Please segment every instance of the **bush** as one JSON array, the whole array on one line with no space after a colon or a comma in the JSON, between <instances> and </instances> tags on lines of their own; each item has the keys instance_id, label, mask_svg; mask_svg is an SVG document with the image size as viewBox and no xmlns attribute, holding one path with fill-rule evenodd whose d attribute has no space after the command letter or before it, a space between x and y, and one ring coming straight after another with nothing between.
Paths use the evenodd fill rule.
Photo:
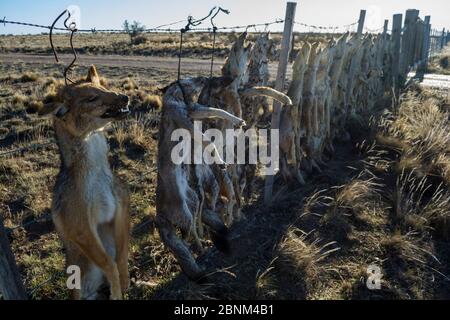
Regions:
<instances>
[{"instance_id":1,"label":"bush","mask_svg":"<svg viewBox=\"0 0 450 320\"><path fill-rule=\"evenodd\" d=\"M33 82L38 80L39 76L36 74L29 72L25 72L18 80L18 81L24 83L29 82Z\"/></svg>"},{"instance_id":2,"label":"bush","mask_svg":"<svg viewBox=\"0 0 450 320\"><path fill-rule=\"evenodd\" d=\"M142 32L145 30L145 26L140 23L136 21L130 24L127 19L124 21L123 27L126 33L130 36L130 40L132 44L139 44L144 43L148 40L145 37L141 36ZM138 43L135 43L136 40ZM145 41L143 42L139 42L140 41ZM141 38L138 40L136 39Z\"/></svg>"},{"instance_id":3,"label":"bush","mask_svg":"<svg viewBox=\"0 0 450 320\"><path fill-rule=\"evenodd\" d=\"M143 105L151 110L155 110L157 111L161 110L162 106L162 102L160 97L156 95L146 95L143 100Z\"/></svg>"},{"instance_id":4,"label":"bush","mask_svg":"<svg viewBox=\"0 0 450 320\"><path fill-rule=\"evenodd\" d=\"M137 36L131 39L131 43L134 45L138 45L146 43L148 39L145 36L141 35L139 36Z\"/></svg>"},{"instance_id":5,"label":"bush","mask_svg":"<svg viewBox=\"0 0 450 320\"><path fill-rule=\"evenodd\" d=\"M203 34L202 36L201 34L200 41L203 42L207 42L211 41L211 36L207 34Z\"/></svg>"}]
</instances>

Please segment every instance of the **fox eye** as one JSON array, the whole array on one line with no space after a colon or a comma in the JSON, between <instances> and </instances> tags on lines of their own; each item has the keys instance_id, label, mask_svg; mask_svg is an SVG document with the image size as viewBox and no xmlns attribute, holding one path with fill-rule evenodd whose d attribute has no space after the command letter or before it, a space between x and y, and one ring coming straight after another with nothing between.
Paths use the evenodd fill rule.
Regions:
<instances>
[{"instance_id":1,"label":"fox eye","mask_svg":"<svg viewBox=\"0 0 450 320\"><path fill-rule=\"evenodd\" d=\"M98 98L98 96L94 96L90 97L88 101L91 102L93 102L97 100Z\"/></svg>"}]
</instances>

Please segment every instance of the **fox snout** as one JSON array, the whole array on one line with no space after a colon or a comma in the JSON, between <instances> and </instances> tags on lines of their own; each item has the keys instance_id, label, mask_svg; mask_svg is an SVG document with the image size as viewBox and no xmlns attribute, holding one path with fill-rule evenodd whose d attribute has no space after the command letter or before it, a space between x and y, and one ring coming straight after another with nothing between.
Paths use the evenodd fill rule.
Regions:
<instances>
[{"instance_id":1,"label":"fox snout","mask_svg":"<svg viewBox=\"0 0 450 320\"><path fill-rule=\"evenodd\" d=\"M130 110L128 106L129 104L129 97L126 95L121 94L117 94L116 98L115 99L115 103L112 103L111 107L102 115L102 118L120 120L125 118L130 112Z\"/></svg>"}]
</instances>

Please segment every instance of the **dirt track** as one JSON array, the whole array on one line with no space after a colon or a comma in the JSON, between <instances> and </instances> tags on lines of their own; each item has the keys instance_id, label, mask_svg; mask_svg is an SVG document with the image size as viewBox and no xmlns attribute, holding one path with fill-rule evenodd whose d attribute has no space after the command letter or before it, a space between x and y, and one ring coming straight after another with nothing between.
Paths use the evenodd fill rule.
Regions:
<instances>
[{"instance_id":1,"label":"dirt track","mask_svg":"<svg viewBox=\"0 0 450 320\"><path fill-rule=\"evenodd\" d=\"M89 65L93 64L101 66L128 67L136 67L165 69L176 70L178 65L178 58L170 57L138 56L100 55L96 56L92 55L78 55L77 65ZM9 63L15 63L20 62L44 64L50 64L55 63L54 55L34 55L18 53L12 54L0 54L0 62ZM210 61L202 59L183 58L182 66L184 70L193 71L205 71L210 69ZM74 56L65 54L59 56L63 63L70 62L73 57ZM223 64L224 60L216 59L216 69L219 70L219 67Z\"/></svg>"},{"instance_id":2,"label":"dirt track","mask_svg":"<svg viewBox=\"0 0 450 320\"><path fill-rule=\"evenodd\" d=\"M131 67L147 69L155 69L159 71L165 71L176 72L178 65L178 58L174 57L138 56L104 55L88 55L84 54L78 56L77 64L83 66L92 65L121 68L119 67ZM0 54L0 63L6 63L11 64L20 62L40 64L51 64L55 63L53 55L34 55L19 53L10 53L6 54ZM207 59L191 58L187 57L182 59L182 72L199 73L209 72L211 60ZM450 76L431 74L426 74L423 80L422 85L426 87L445 89L450 89ZM215 60L214 71L219 72L225 60L217 57ZM277 64L273 62L269 64L269 68L272 79L276 76ZM68 54L58 55L63 63L68 63L72 60L73 56ZM288 78L292 73L292 68L288 68ZM411 78L415 74L410 74Z\"/></svg>"},{"instance_id":3,"label":"dirt track","mask_svg":"<svg viewBox=\"0 0 450 320\"><path fill-rule=\"evenodd\" d=\"M95 64L96 66L117 67L136 67L148 69L156 69L162 71L168 71L175 72L178 67L178 58L174 57L138 56L102 55L84 55L78 55L77 65L85 66ZM51 64L55 63L54 55L34 55L19 53L11 53L7 54L0 54L0 63L6 63L10 64L20 62L40 64ZM209 72L211 62L209 59L189 58L187 57L182 59L182 72ZM73 59L73 55L63 54L58 56L63 63L68 64ZM214 71L218 72L226 60L217 58L215 60ZM277 64L272 62L269 66L272 77L276 75ZM288 77L290 73L290 68L288 68Z\"/></svg>"}]
</instances>

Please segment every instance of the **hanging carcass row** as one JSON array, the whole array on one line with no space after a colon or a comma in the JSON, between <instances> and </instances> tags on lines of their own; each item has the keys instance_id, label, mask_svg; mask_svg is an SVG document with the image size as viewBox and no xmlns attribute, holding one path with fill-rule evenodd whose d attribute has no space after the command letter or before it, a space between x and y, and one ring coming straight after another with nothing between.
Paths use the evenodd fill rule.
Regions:
<instances>
[{"instance_id":1,"label":"hanging carcass row","mask_svg":"<svg viewBox=\"0 0 450 320\"><path fill-rule=\"evenodd\" d=\"M222 75L228 78L232 78L233 82L229 85L224 87L215 94L207 94L207 90L199 97L199 102L204 103L208 102L210 104L240 115L245 115L244 119L247 123L247 117L254 108L267 108L267 102L261 98L265 97L269 97L289 106L292 100L286 95L265 85L268 81L267 58L267 52L271 47L269 36L262 36L253 48L246 41L247 35L246 31L236 40L222 69ZM243 192L243 187L248 184L246 181L248 164L238 164L236 160L231 164L227 165L227 169L233 185L233 189L236 200L236 206L227 210L229 213L226 217L226 223L230 224L235 220L240 219L240 211ZM221 122L217 126L225 136L227 129L230 129L229 124ZM255 123L254 115L248 118L251 122ZM248 59L249 54L251 55L250 66L248 63ZM256 66L261 67L256 70Z\"/></svg>"},{"instance_id":2,"label":"hanging carcass row","mask_svg":"<svg viewBox=\"0 0 450 320\"><path fill-rule=\"evenodd\" d=\"M300 124L302 117L303 89L305 80L304 78L308 65L309 56L312 48L309 43L305 43L299 52L294 62L293 69L293 77L288 91L288 95L292 100L292 107L282 109L280 125L280 169L285 181L291 182L295 181L301 184L306 183L300 169L300 163L303 157L304 153L301 143L301 138L304 132Z\"/></svg>"},{"instance_id":3,"label":"hanging carcass row","mask_svg":"<svg viewBox=\"0 0 450 320\"><path fill-rule=\"evenodd\" d=\"M333 142L336 135L336 129L338 126L338 121L337 121L339 114L343 102L344 90L343 84L340 80L344 70L344 66L348 63L348 58L350 46L350 42L348 42L349 32L340 37L337 41L333 63L330 70L330 91L331 96L330 107L330 129L326 144L328 150L331 155L334 151Z\"/></svg>"},{"instance_id":4,"label":"hanging carcass row","mask_svg":"<svg viewBox=\"0 0 450 320\"><path fill-rule=\"evenodd\" d=\"M227 236L228 228L234 220L239 219L241 204L240 174L245 165L229 164L225 163L221 156L226 154L226 146L218 146L224 150L219 150L214 142L195 126L194 120L200 120L203 128L214 128L226 135L226 130L245 126L245 122L241 117L243 113L242 106L243 97L266 96L277 100L288 106L292 103L289 97L269 87L263 86L250 86L244 76L247 68L248 53L251 47L246 44L246 32L236 41L223 68L221 77L208 78L202 77L184 79L174 82L165 89L164 94L159 136L157 196L156 202L157 216L156 220L162 241L172 251L186 275L193 280L204 279L205 270L198 265L189 247L188 241L193 239L193 250L199 254L203 253L203 238L207 232L218 249L224 252L230 252ZM195 144L205 147L216 160L214 163L196 162ZM190 138L186 140L179 140L186 131ZM180 230L181 238L176 234Z\"/></svg>"},{"instance_id":5,"label":"hanging carcass row","mask_svg":"<svg viewBox=\"0 0 450 320\"><path fill-rule=\"evenodd\" d=\"M269 33L264 33L257 38L250 52L248 67L243 79L243 89L247 89L260 86L268 86L270 77L269 68L269 56L273 55L275 50L274 42L271 38ZM269 100L266 96L243 96L241 98L243 117L247 123L246 130L257 130L261 128L267 127L270 123L272 107ZM248 163L244 166L238 166L241 193L244 197L246 202L248 202L255 190L254 186L258 170L258 165ZM248 154L249 143L246 143L246 154Z\"/></svg>"},{"instance_id":6,"label":"hanging carcass row","mask_svg":"<svg viewBox=\"0 0 450 320\"><path fill-rule=\"evenodd\" d=\"M304 185L305 176L315 171L320 172L325 165L323 157L326 154L332 156L334 152L333 141L347 141L350 136L348 129L349 121L357 120L363 114L370 114L389 88L392 82L390 71L392 67L392 41L385 35L381 36L366 35L362 37L346 33L336 40L332 40L326 44L314 43L304 43L293 65L293 74L288 93L293 103L292 108L283 108L280 126L280 169L286 183L297 182Z\"/></svg>"}]
</instances>

